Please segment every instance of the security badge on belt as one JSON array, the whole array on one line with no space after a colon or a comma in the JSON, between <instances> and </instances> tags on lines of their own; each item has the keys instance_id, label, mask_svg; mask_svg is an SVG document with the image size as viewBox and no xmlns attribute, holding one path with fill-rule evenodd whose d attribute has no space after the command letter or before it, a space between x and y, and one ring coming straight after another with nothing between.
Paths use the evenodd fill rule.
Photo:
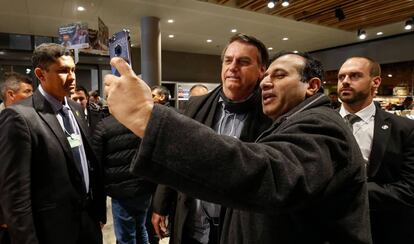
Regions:
<instances>
[{"instance_id":1,"label":"security badge on belt","mask_svg":"<svg viewBox=\"0 0 414 244\"><path fill-rule=\"evenodd\" d=\"M71 135L67 136L67 139L69 143L71 148L80 147L78 146L82 145L81 136L76 134L69 134Z\"/></svg>"}]
</instances>

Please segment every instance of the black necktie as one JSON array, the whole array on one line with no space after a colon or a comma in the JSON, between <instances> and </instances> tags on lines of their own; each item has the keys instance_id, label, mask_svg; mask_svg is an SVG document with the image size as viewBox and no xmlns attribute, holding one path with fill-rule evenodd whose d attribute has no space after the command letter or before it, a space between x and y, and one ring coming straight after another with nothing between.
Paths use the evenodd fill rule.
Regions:
<instances>
[{"instance_id":1,"label":"black necktie","mask_svg":"<svg viewBox=\"0 0 414 244\"><path fill-rule=\"evenodd\" d=\"M74 129L71 123L69 116L69 109L66 107L64 105L60 111L60 115L61 114L65 130L66 137L72 137L72 136L74 133ZM80 170L82 176L83 182L84 180L84 176L83 172L82 167L80 152L80 147L78 146L76 147L71 147L72 152L75 162Z\"/></svg>"},{"instance_id":2,"label":"black necktie","mask_svg":"<svg viewBox=\"0 0 414 244\"><path fill-rule=\"evenodd\" d=\"M357 115L353 114L349 114L344 117L345 119L345 121L350 128L352 132L353 130L353 124L361 120L361 118Z\"/></svg>"}]
</instances>

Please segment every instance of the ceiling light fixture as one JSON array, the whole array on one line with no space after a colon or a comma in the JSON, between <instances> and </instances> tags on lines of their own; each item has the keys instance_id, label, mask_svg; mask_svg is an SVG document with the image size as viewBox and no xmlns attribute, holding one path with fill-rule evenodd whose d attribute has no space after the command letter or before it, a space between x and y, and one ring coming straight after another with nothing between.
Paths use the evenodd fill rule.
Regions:
<instances>
[{"instance_id":1,"label":"ceiling light fixture","mask_svg":"<svg viewBox=\"0 0 414 244\"><path fill-rule=\"evenodd\" d=\"M340 21L344 20L345 18L345 14L341 7L336 7L335 10L335 17Z\"/></svg>"},{"instance_id":2,"label":"ceiling light fixture","mask_svg":"<svg viewBox=\"0 0 414 244\"><path fill-rule=\"evenodd\" d=\"M377 32L376 35L378 36L383 35L383 32L379 31L381 32Z\"/></svg>"},{"instance_id":3,"label":"ceiling light fixture","mask_svg":"<svg viewBox=\"0 0 414 244\"><path fill-rule=\"evenodd\" d=\"M207 43L211 43L213 41L211 39L207 39L206 41Z\"/></svg>"},{"instance_id":4,"label":"ceiling light fixture","mask_svg":"<svg viewBox=\"0 0 414 244\"><path fill-rule=\"evenodd\" d=\"M407 30L411 30L413 28L414 16L413 18L408 20L405 22L405 26L404 29Z\"/></svg>"},{"instance_id":5,"label":"ceiling light fixture","mask_svg":"<svg viewBox=\"0 0 414 244\"><path fill-rule=\"evenodd\" d=\"M268 50L273 50L273 47L268 47Z\"/></svg>"},{"instance_id":6,"label":"ceiling light fixture","mask_svg":"<svg viewBox=\"0 0 414 244\"><path fill-rule=\"evenodd\" d=\"M81 12L87 10L82 6L78 6L77 8L78 9L76 10Z\"/></svg>"},{"instance_id":7,"label":"ceiling light fixture","mask_svg":"<svg viewBox=\"0 0 414 244\"><path fill-rule=\"evenodd\" d=\"M271 9L274 8L276 4L274 0L269 0L267 6L267 7Z\"/></svg>"},{"instance_id":8,"label":"ceiling light fixture","mask_svg":"<svg viewBox=\"0 0 414 244\"><path fill-rule=\"evenodd\" d=\"M236 33L237 31L237 29L232 29L231 31L232 33Z\"/></svg>"},{"instance_id":9,"label":"ceiling light fixture","mask_svg":"<svg viewBox=\"0 0 414 244\"><path fill-rule=\"evenodd\" d=\"M167 36L170 38L174 38L174 36L175 35L171 34Z\"/></svg>"},{"instance_id":10,"label":"ceiling light fixture","mask_svg":"<svg viewBox=\"0 0 414 244\"><path fill-rule=\"evenodd\" d=\"M284 7L288 7L289 5L289 0L283 0L281 5Z\"/></svg>"},{"instance_id":11,"label":"ceiling light fixture","mask_svg":"<svg viewBox=\"0 0 414 244\"><path fill-rule=\"evenodd\" d=\"M358 38L362 40L366 39L367 35L365 31L361 29L359 29L357 33Z\"/></svg>"},{"instance_id":12,"label":"ceiling light fixture","mask_svg":"<svg viewBox=\"0 0 414 244\"><path fill-rule=\"evenodd\" d=\"M392 77L394 76L391 74L386 75L391 78Z\"/></svg>"},{"instance_id":13,"label":"ceiling light fixture","mask_svg":"<svg viewBox=\"0 0 414 244\"><path fill-rule=\"evenodd\" d=\"M167 22L170 23L174 23L174 20L172 19L168 19Z\"/></svg>"},{"instance_id":14,"label":"ceiling light fixture","mask_svg":"<svg viewBox=\"0 0 414 244\"><path fill-rule=\"evenodd\" d=\"M282 38L283 41L286 41L290 39L287 37Z\"/></svg>"},{"instance_id":15,"label":"ceiling light fixture","mask_svg":"<svg viewBox=\"0 0 414 244\"><path fill-rule=\"evenodd\" d=\"M294 50L293 53L298 53L298 51L296 50Z\"/></svg>"}]
</instances>

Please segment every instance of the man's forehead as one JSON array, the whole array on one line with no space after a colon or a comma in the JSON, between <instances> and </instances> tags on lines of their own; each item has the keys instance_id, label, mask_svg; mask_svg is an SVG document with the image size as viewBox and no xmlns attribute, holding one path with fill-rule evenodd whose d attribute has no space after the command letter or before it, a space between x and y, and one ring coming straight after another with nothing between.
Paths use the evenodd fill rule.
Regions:
<instances>
[{"instance_id":1,"label":"man's forehead","mask_svg":"<svg viewBox=\"0 0 414 244\"><path fill-rule=\"evenodd\" d=\"M26 83L22 81L19 83L19 88L22 89L33 89L33 86L30 84Z\"/></svg>"},{"instance_id":2,"label":"man's forehead","mask_svg":"<svg viewBox=\"0 0 414 244\"><path fill-rule=\"evenodd\" d=\"M257 58L259 53L257 48L253 45L246 43L238 41L233 41L235 42L230 43L227 48L224 54L224 57L231 57L235 56L242 57L251 58Z\"/></svg>"},{"instance_id":3,"label":"man's forehead","mask_svg":"<svg viewBox=\"0 0 414 244\"><path fill-rule=\"evenodd\" d=\"M86 98L86 95L84 91L82 90L77 90L79 91L74 91L76 92L72 95L81 96L85 96Z\"/></svg>"},{"instance_id":4,"label":"man's forehead","mask_svg":"<svg viewBox=\"0 0 414 244\"><path fill-rule=\"evenodd\" d=\"M75 67L75 64L73 58L69 55L64 55L57 58L56 58L55 62L51 63L49 66L55 65L58 66L66 66Z\"/></svg>"},{"instance_id":5,"label":"man's forehead","mask_svg":"<svg viewBox=\"0 0 414 244\"><path fill-rule=\"evenodd\" d=\"M284 70L293 68L296 69L303 66L305 63L305 59L302 57L298 55L292 54L288 54L280 57L279 57L272 62L269 68L270 69L284 69Z\"/></svg>"},{"instance_id":6,"label":"man's forehead","mask_svg":"<svg viewBox=\"0 0 414 244\"><path fill-rule=\"evenodd\" d=\"M353 72L362 71L369 71L370 66L370 62L364 58L354 57L356 58L351 58L346 61L345 62L341 67L340 72L353 71Z\"/></svg>"}]
</instances>

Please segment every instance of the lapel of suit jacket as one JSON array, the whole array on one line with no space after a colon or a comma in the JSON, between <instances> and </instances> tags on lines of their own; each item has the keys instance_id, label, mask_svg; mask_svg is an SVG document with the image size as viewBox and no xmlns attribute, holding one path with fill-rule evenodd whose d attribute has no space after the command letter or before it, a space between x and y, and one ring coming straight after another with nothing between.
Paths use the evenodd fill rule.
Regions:
<instances>
[{"instance_id":1,"label":"lapel of suit jacket","mask_svg":"<svg viewBox=\"0 0 414 244\"><path fill-rule=\"evenodd\" d=\"M35 109L39 115L46 123L49 127L60 143L63 150L66 156L69 160L75 167L78 174L76 175L80 178L77 180L83 181L82 179L81 170L80 166L75 163L71 149L70 145L64 132L59 122L56 117L56 115L48 101L43 97L39 90L35 90L37 91L33 94L33 103Z\"/></svg>"},{"instance_id":2,"label":"lapel of suit jacket","mask_svg":"<svg viewBox=\"0 0 414 244\"><path fill-rule=\"evenodd\" d=\"M389 114L381 109L377 108L374 120L374 131L373 138L372 147L369 160L368 171L367 170L368 177L373 177L377 172L381 164L383 156L385 152L391 132L392 125L388 118L389 118Z\"/></svg>"},{"instance_id":3,"label":"lapel of suit jacket","mask_svg":"<svg viewBox=\"0 0 414 244\"><path fill-rule=\"evenodd\" d=\"M88 139L89 133L89 129L86 123L84 113L75 106L74 105L70 99L68 99L68 104L71 109L74 116L82 134L83 138L84 138Z\"/></svg>"},{"instance_id":4,"label":"lapel of suit jacket","mask_svg":"<svg viewBox=\"0 0 414 244\"><path fill-rule=\"evenodd\" d=\"M83 144L88 161L90 162L89 158L90 160L91 155L88 153L91 145L89 140L90 134L90 130L85 119L84 113L78 105L78 107L73 104L75 104L72 100L68 99L68 104L72 111L77 123L81 133L82 137Z\"/></svg>"}]
</instances>

